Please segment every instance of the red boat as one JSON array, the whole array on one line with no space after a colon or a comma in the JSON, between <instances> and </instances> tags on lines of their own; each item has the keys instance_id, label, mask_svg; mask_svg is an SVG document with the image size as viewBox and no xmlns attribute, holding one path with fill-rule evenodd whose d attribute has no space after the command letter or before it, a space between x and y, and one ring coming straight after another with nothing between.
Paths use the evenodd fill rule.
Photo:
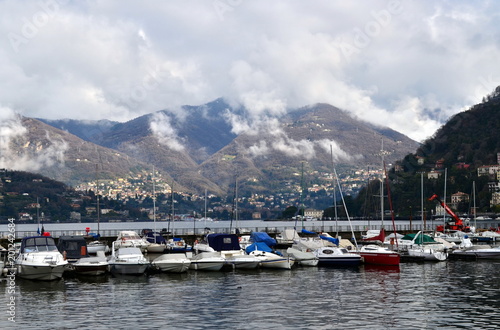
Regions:
<instances>
[{"instance_id":1,"label":"red boat","mask_svg":"<svg viewBox=\"0 0 500 330\"><path fill-rule=\"evenodd\" d=\"M382 246L374 245L368 245L362 246L359 252L365 264L386 265L395 266L400 264L400 255L398 252Z\"/></svg>"}]
</instances>

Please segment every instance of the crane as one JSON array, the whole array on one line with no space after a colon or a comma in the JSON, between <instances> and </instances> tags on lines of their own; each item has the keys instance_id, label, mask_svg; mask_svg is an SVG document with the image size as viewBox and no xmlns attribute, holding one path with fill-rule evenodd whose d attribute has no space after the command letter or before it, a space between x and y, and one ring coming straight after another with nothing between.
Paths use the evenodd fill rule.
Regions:
<instances>
[{"instance_id":1,"label":"crane","mask_svg":"<svg viewBox=\"0 0 500 330\"><path fill-rule=\"evenodd\" d=\"M437 194L433 194L428 200L430 201L435 200L440 204L453 219L452 221L447 221L445 225L438 225L436 229L436 230L440 232L444 232L444 230L457 230L466 232L470 231L470 227L464 224L462 219L461 219L442 201Z\"/></svg>"}]
</instances>

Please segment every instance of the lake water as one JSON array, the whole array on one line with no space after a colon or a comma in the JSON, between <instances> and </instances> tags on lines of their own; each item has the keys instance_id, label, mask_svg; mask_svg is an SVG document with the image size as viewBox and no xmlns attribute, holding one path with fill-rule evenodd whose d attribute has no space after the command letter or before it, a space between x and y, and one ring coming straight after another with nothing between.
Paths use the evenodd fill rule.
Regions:
<instances>
[{"instance_id":1,"label":"lake water","mask_svg":"<svg viewBox=\"0 0 500 330\"><path fill-rule=\"evenodd\" d=\"M468 261L450 260L442 263L403 263L397 269L362 266L354 269L310 268L300 267L290 270L269 270L214 272L190 271L184 274L157 274L134 277L65 278L52 282L39 282L16 279L15 300L16 324L8 321L8 306L10 295L6 281L0 282L0 289L6 292L0 296L0 329L68 329L82 328L103 329L135 329L139 328L160 329L384 329L498 329L500 322L500 261Z\"/></svg>"}]
</instances>

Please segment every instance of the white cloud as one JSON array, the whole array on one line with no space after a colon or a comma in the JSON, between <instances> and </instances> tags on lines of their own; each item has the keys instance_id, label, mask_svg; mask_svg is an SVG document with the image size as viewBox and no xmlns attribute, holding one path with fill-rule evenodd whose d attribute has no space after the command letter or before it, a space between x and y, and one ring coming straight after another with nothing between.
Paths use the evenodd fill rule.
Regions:
<instances>
[{"instance_id":1,"label":"white cloud","mask_svg":"<svg viewBox=\"0 0 500 330\"><path fill-rule=\"evenodd\" d=\"M81 2L47 0L43 1L0 1L0 33L6 37L0 40L0 74L6 78L0 84L0 102L28 117L125 120L166 108L181 116L181 104L200 105L222 96L235 105L243 105L248 109L245 118L233 118L235 132L251 130L269 117L277 118L288 109L322 102L327 102L374 123L387 125L418 140L426 138L450 116L476 103L500 83L500 68L495 64L500 54L497 19L500 4L488 1L435 1L431 2L365 1L336 2L321 0L310 3L282 1L222 1L223 6L215 6L213 1L150 1L143 3L132 1L95 1Z\"/></svg>"},{"instance_id":2,"label":"white cloud","mask_svg":"<svg viewBox=\"0 0 500 330\"><path fill-rule=\"evenodd\" d=\"M26 136L27 130L23 125L21 116L11 109L4 107L0 107L0 167L17 170L30 171L36 171L42 168L57 165L63 168L65 160L65 153L68 149L68 143L61 139L56 139L50 136L47 131L45 138L46 142L37 141L37 144L33 144ZM14 145L22 146L21 153Z\"/></svg>"},{"instance_id":3,"label":"white cloud","mask_svg":"<svg viewBox=\"0 0 500 330\"><path fill-rule=\"evenodd\" d=\"M170 117L162 112L157 112L152 115L150 122L150 128L153 134L158 140L159 143L164 145L172 149L177 151L181 151L185 148L182 142L182 139L178 137L176 130L171 125Z\"/></svg>"}]
</instances>

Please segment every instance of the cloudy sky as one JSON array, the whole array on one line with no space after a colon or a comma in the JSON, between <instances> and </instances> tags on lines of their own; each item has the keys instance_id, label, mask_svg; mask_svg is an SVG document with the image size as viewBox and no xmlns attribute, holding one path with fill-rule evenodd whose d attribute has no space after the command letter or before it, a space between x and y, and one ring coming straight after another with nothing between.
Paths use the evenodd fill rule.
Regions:
<instances>
[{"instance_id":1,"label":"cloudy sky","mask_svg":"<svg viewBox=\"0 0 500 330\"><path fill-rule=\"evenodd\" d=\"M293 1L236 0L146 1L80 1L60 0L12 1L0 0L0 111L45 118L104 119L123 121L166 108L180 112L180 105L200 105L221 97L232 103L246 106L251 117L278 116L289 109L321 102L332 104L368 121L388 126L420 141L431 135L452 115L478 102L500 84L500 17L500 1Z\"/></svg>"}]
</instances>

